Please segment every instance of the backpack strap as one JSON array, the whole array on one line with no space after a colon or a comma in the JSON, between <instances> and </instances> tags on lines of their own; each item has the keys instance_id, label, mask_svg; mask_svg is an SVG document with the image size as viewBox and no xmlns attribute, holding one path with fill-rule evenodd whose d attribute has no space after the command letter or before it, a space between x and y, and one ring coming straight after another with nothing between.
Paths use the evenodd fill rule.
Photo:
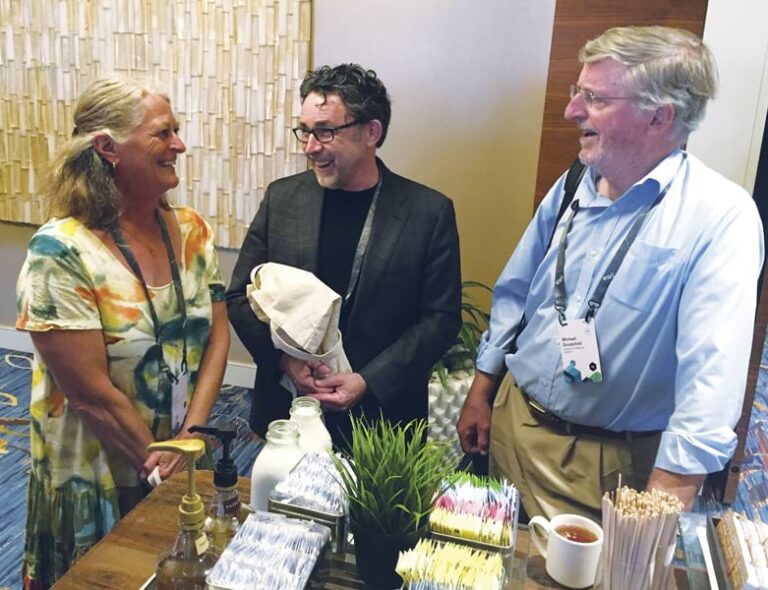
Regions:
<instances>
[{"instance_id":1,"label":"backpack strap","mask_svg":"<svg viewBox=\"0 0 768 590\"><path fill-rule=\"evenodd\" d=\"M547 252L552 243L557 226L560 220L572 202L576 191L585 173L587 167L577 158L576 158L569 169L564 184L564 195L546 248L544 252ZM516 351L516 343L517 339L527 325L527 319L523 313L514 336L511 342L511 347L510 352Z\"/></svg>"},{"instance_id":2,"label":"backpack strap","mask_svg":"<svg viewBox=\"0 0 768 590\"><path fill-rule=\"evenodd\" d=\"M565 212L571 204L576 191L581 182L587 168L577 157L573 162L567 173L564 185L564 193L563 197L545 252L549 250L554 237L555 232L558 225Z\"/></svg>"}]
</instances>

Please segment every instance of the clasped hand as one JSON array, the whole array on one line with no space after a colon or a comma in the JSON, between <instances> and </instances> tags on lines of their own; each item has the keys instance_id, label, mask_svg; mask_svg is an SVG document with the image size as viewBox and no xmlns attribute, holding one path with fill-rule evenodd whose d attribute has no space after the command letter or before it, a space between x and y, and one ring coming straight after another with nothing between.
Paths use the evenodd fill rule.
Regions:
<instances>
[{"instance_id":1,"label":"clasped hand","mask_svg":"<svg viewBox=\"0 0 768 590\"><path fill-rule=\"evenodd\" d=\"M322 408L327 411L344 411L359 403L367 389L367 385L362 376L358 373L347 372L343 373L333 373L330 368L321 362L306 362L284 354L280 361L280 369L291 379L300 395L307 395L316 399L320 402Z\"/></svg>"}]
</instances>

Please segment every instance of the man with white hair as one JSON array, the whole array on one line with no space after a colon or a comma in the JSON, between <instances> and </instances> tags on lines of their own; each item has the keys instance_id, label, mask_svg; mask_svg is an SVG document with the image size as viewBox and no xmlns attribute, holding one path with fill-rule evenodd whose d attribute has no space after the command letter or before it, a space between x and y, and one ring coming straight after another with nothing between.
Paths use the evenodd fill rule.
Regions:
<instances>
[{"instance_id":1,"label":"man with white hair","mask_svg":"<svg viewBox=\"0 0 768 590\"><path fill-rule=\"evenodd\" d=\"M715 59L697 36L682 30L663 27L613 28L585 44L578 55L583 67L577 83L572 86L564 117L581 129L579 159L588 168L569 208L559 217L566 175L560 178L545 197L494 288L490 327L479 346L476 375L457 427L465 452L490 453L492 473L507 475L519 488L525 509L530 515L575 512L599 519L601 496L621 482L637 489L661 489L678 495L689 508L707 473L721 470L736 448L735 426L742 406L753 328L757 281L764 257L761 219L749 194L680 148L704 116L706 104L717 88ZM491 405L492 396L504 368L507 372Z\"/></svg>"}]
</instances>

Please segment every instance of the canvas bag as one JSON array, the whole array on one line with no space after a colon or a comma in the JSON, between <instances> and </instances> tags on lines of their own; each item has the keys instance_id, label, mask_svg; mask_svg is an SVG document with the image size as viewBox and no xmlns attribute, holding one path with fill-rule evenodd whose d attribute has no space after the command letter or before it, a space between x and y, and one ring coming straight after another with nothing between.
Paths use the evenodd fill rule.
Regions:
<instances>
[{"instance_id":1,"label":"canvas bag","mask_svg":"<svg viewBox=\"0 0 768 590\"><path fill-rule=\"evenodd\" d=\"M278 349L293 357L306 361L321 361L333 372L350 372L351 368L343 348L342 338L338 326L342 298L310 272L290 266L269 262L255 267L251 272L247 295L251 307L259 320L269 324L273 344ZM297 394L294 384L284 374L280 382L295 398Z\"/></svg>"}]
</instances>

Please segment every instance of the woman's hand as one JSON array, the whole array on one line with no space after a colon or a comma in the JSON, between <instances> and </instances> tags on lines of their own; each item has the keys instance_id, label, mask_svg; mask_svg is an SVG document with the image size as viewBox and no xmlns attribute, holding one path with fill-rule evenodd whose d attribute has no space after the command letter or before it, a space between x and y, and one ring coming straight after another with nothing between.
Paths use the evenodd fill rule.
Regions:
<instances>
[{"instance_id":1,"label":"woman's hand","mask_svg":"<svg viewBox=\"0 0 768 590\"><path fill-rule=\"evenodd\" d=\"M142 467L141 474L142 479L146 479L151 474L155 467L159 467L159 474L162 480L169 478L174 474L186 470L186 463L184 455L168 451L153 451L149 456Z\"/></svg>"}]
</instances>

